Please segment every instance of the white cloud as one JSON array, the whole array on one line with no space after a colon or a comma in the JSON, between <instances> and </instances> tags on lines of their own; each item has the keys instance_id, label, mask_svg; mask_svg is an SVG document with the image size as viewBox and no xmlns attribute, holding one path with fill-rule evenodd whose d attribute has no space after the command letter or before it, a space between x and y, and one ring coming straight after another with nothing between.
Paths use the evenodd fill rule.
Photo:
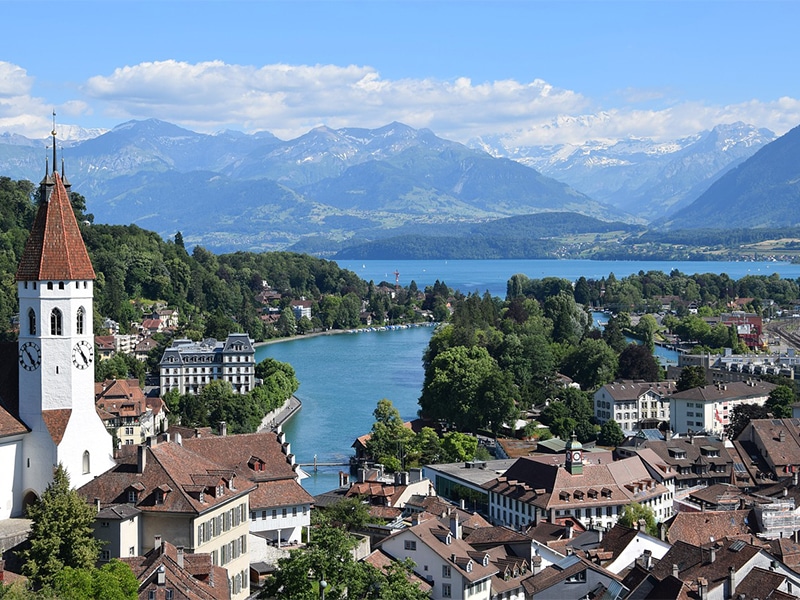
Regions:
<instances>
[{"instance_id":1,"label":"white cloud","mask_svg":"<svg viewBox=\"0 0 800 600\"><path fill-rule=\"evenodd\" d=\"M102 116L109 123L154 117L198 131L211 132L227 128L250 131L267 130L284 139L294 138L317 126L375 128L397 120L416 128L429 127L439 136L463 142L477 136L501 136L517 145L579 143L588 139L611 140L633 136L666 140L692 134L720 123L742 121L783 134L800 121L800 101L785 97L767 102L757 100L729 106L714 106L698 102L679 102L660 89L625 89L608 106L575 90L561 89L539 79L527 82L506 79L477 83L463 76L450 81L430 78L387 80L371 66L303 65L272 64L259 67L214 61L194 63L167 60L120 67L110 74L93 76L55 109L72 120L89 128ZM49 117L52 106L30 95L34 80L20 67L0 61L0 131L10 130L32 137L46 135L50 128Z\"/></svg>"}]
</instances>

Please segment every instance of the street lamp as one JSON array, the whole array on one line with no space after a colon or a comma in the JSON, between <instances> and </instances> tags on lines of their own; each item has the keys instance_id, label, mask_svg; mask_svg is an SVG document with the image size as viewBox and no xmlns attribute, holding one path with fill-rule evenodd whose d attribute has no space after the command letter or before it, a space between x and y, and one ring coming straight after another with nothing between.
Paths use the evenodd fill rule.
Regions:
<instances>
[{"instance_id":1,"label":"street lamp","mask_svg":"<svg viewBox=\"0 0 800 600\"><path fill-rule=\"evenodd\" d=\"M319 585L321 596L321 600L325 600L325 589L328 585L324 578L320 581Z\"/></svg>"}]
</instances>

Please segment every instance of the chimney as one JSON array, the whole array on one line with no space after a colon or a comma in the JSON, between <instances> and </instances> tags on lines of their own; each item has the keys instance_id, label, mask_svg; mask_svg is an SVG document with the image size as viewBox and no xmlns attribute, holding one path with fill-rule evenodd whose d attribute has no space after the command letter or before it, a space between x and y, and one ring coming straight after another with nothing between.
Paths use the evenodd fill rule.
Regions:
<instances>
[{"instance_id":1,"label":"chimney","mask_svg":"<svg viewBox=\"0 0 800 600\"><path fill-rule=\"evenodd\" d=\"M701 600L707 600L708 596L708 581L704 578L700 577L697 581L697 586L698 594Z\"/></svg>"},{"instance_id":2,"label":"chimney","mask_svg":"<svg viewBox=\"0 0 800 600\"><path fill-rule=\"evenodd\" d=\"M179 432L175 432L174 437L175 444L182 445L182 437L180 433Z\"/></svg>"},{"instance_id":3,"label":"chimney","mask_svg":"<svg viewBox=\"0 0 800 600\"><path fill-rule=\"evenodd\" d=\"M461 498L459 504L459 508L462 510L466 510L466 502L464 498Z\"/></svg>"},{"instance_id":4,"label":"chimney","mask_svg":"<svg viewBox=\"0 0 800 600\"><path fill-rule=\"evenodd\" d=\"M449 518L449 527L451 534L454 539L461 539L462 536L461 525L459 521L459 515L457 511L453 511Z\"/></svg>"},{"instance_id":5,"label":"chimney","mask_svg":"<svg viewBox=\"0 0 800 600\"><path fill-rule=\"evenodd\" d=\"M572 539L573 535L573 526L574 524L572 520L566 520L565 523L565 538L568 539Z\"/></svg>"},{"instance_id":6,"label":"chimney","mask_svg":"<svg viewBox=\"0 0 800 600\"><path fill-rule=\"evenodd\" d=\"M729 597L731 597L735 594L737 582L736 581L736 569L732 564L729 568L728 576L729 592Z\"/></svg>"},{"instance_id":7,"label":"chimney","mask_svg":"<svg viewBox=\"0 0 800 600\"><path fill-rule=\"evenodd\" d=\"M219 435L223 437L227 436L227 426L225 421L220 421L219 424Z\"/></svg>"},{"instance_id":8,"label":"chimney","mask_svg":"<svg viewBox=\"0 0 800 600\"><path fill-rule=\"evenodd\" d=\"M638 526L637 529L642 532L646 532L647 528L647 524L645 519L639 519L637 523Z\"/></svg>"},{"instance_id":9,"label":"chimney","mask_svg":"<svg viewBox=\"0 0 800 600\"><path fill-rule=\"evenodd\" d=\"M782 429L779 433L779 440L782 444L783 443L786 441L786 435L785 430Z\"/></svg>"},{"instance_id":10,"label":"chimney","mask_svg":"<svg viewBox=\"0 0 800 600\"><path fill-rule=\"evenodd\" d=\"M673 563L672 568L672 576L675 578L679 578L679 568L677 564Z\"/></svg>"},{"instance_id":11,"label":"chimney","mask_svg":"<svg viewBox=\"0 0 800 600\"><path fill-rule=\"evenodd\" d=\"M451 562L455 563L456 561L456 554L452 553L450 558L451 560Z\"/></svg>"},{"instance_id":12,"label":"chimney","mask_svg":"<svg viewBox=\"0 0 800 600\"><path fill-rule=\"evenodd\" d=\"M101 508L101 502L100 498L94 498L96 509L98 513L100 512Z\"/></svg>"},{"instance_id":13,"label":"chimney","mask_svg":"<svg viewBox=\"0 0 800 600\"><path fill-rule=\"evenodd\" d=\"M139 445L137 449L137 473L142 474L146 467L146 455L147 447L144 445Z\"/></svg>"},{"instance_id":14,"label":"chimney","mask_svg":"<svg viewBox=\"0 0 800 600\"><path fill-rule=\"evenodd\" d=\"M671 429L667 429L664 434L664 437L665 441L670 441L672 437L672 433Z\"/></svg>"},{"instance_id":15,"label":"chimney","mask_svg":"<svg viewBox=\"0 0 800 600\"><path fill-rule=\"evenodd\" d=\"M667 533L667 529L666 525L662 522L658 522L658 536L661 541L666 541Z\"/></svg>"},{"instance_id":16,"label":"chimney","mask_svg":"<svg viewBox=\"0 0 800 600\"><path fill-rule=\"evenodd\" d=\"M714 563L716 558L716 543L713 543L710 547L710 552L709 561L710 563Z\"/></svg>"},{"instance_id":17,"label":"chimney","mask_svg":"<svg viewBox=\"0 0 800 600\"><path fill-rule=\"evenodd\" d=\"M179 568L184 568L184 547L179 545L176 549L176 561L178 565Z\"/></svg>"},{"instance_id":18,"label":"chimney","mask_svg":"<svg viewBox=\"0 0 800 600\"><path fill-rule=\"evenodd\" d=\"M154 537L154 549L156 550L160 550L162 546L162 539L161 535L157 534Z\"/></svg>"},{"instance_id":19,"label":"chimney","mask_svg":"<svg viewBox=\"0 0 800 600\"><path fill-rule=\"evenodd\" d=\"M798 486L800 473L796 470L793 473L792 478L792 482L793 486Z\"/></svg>"}]
</instances>

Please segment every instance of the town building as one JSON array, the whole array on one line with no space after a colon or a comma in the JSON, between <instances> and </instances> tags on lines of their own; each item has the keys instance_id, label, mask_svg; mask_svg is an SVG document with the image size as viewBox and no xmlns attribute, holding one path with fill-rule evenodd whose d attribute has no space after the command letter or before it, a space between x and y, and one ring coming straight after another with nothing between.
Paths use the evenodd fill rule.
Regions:
<instances>
[{"instance_id":1,"label":"town building","mask_svg":"<svg viewBox=\"0 0 800 600\"><path fill-rule=\"evenodd\" d=\"M640 457L635 456L612 462L584 463L582 447L574 438L567 446L565 461L560 464L547 463L522 456L502 475L481 486L489 492L489 515L492 522L520 530L543 519L554 524L565 517L579 522L586 528L597 525L611 527L616 523L625 506L633 502L649 507L659 521L671 516L672 493L651 476Z\"/></svg>"},{"instance_id":2,"label":"town building","mask_svg":"<svg viewBox=\"0 0 800 600\"><path fill-rule=\"evenodd\" d=\"M698 387L674 393L670 398L671 430L681 433L705 433L720 436L724 434L734 407L741 404L752 404L763 405L776 384L752 379L744 382L735 382Z\"/></svg>"},{"instance_id":3,"label":"town building","mask_svg":"<svg viewBox=\"0 0 800 600\"><path fill-rule=\"evenodd\" d=\"M239 594L229 588L227 575L224 569L214 565L209 554L188 554L183 547L177 547L163 540L156 540L155 547L144 556L138 556L122 559L133 571L139 583L138 600L175 600L179 598L187 600L229 600Z\"/></svg>"},{"instance_id":4,"label":"town building","mask_svg":"<svg viewBox=\"0 0 800 600\"><path fill-rule=\"evenodd\" d=\"M52 479L54 469L59 462L64 466L73 485L79 486L113 467L112 440L94 409L93 287L95 274L70 202L68 182L64 174L55 172L56 135L53 131L53 172L48 167L41 183L41 201L16 274L20 313L19 341L5 347L0 410L0 460L4 475L0 484L0 519L22 515L26 506L40 496ZM17 369L16 378L9 369Z\"/></svg>"},{"instance_id":5,"label":"town building","mask_svg":"<svg viewBox=\"0 0 800 600\"><path fill-rule=\"evenodd\" d=\"M211 337L198 343L188 339L175 340L165 351L159 364L161 395L171 390L176 390L181 394L199 394L205 386L214 381L221 380L230 383L235 393L246 393L252 390L255 384L255 350L252 339L245 333L230 333L225 342L219 342Z\"/></svg>"},{"instance_id":6,"label":"town building","mask_svg":"<svg viewBox=\"0 0 800 600\"><path fill-rule=\"evenodd\" d=\"M752 483L743 470L737 471L735 467L736 462L723 441L715 436L690 436L670 436L666 439L654 440L636 436L628 439L616 449L618 455L624 457L638 456L644 463L651 476L676 492L680 492L696 487L736 481L739 474L746 478L738 482L744 487L750 487Z\"/></svg>"},{"instance_id":7,"label":"town building","mask_svg":"<svg viewBox=\"0 0 800 600\"><path fill-rule=\"evenodd\" d=\"M304 317L310 320L312 317L312 301L304 299L290 301L291 310L292 310L296 320L299 320Z\"/></svg>"},{"instance_id":8,"label":"town building","mask_svg":"<svg viewBox=\"0 0 800 600\"><path fill-rule=\"evenodd\" d=\"M598 423L602 424L611 419L615 420L624 431L634 431L642 429L655 428L661 423L670 421L670 397L676 390L675 381L650 382L621 381L604 385L594 393L594 414Z\"/></svg>"},{"instance_id":9,"label":"town building","mask_svg":"<svg viewBox=\"0 0 800 600\"><path fill-rule=\"evenodd\" d=\"M492 593L491 585L493 576L500 571L492 562L489 553L485 551L478 551L463 539L461 527L457 513L441 518L416 519L412 526L398 531L378 543L378 547L396 560L410 559L415 563L414 572L431 584L432 590L431 596L434 600L452 598L468 598L476 600L490 600Z\"/></svg>"},{"instance_id":10,"label":"town building","mask_svg":"<svg viewBox=\"0 0 800 600\"><path fill-rule=\"evenodd\" d=\"M129 521L111 519L105 509L126 505L141 512L132 516L138 535L139 552L148 552L160 545L162 539L193 554L210 553L212 564L226 569L232 600L242 600L249 596L249 557L248 552L249 516L249 497L257 486L219 462L192 451L177 441L158 442L158 438L152 437L143 445L122 448L132 450L120 453L116 466L79 488L78 492L88 501L98 506L99 530L106 521L109 528L124 525ZM106 534L122 539L126 533L120 531Z\"/></svg>"},{"instance_id":11,"label":"town building","mask_svg":"<svg viewBox=\"0 0 800 600\"><path fill-rule=\"evenodd\" d=\"M113 434L119 445L134 445L142 443L148 438L167 429L167 407L160 397L145 396L136 378L127 380L108 380L95 384L95 402L99 413L109 431Z\"/></svg>"},{"instance_id":12,"label":"town building","mask_svg":"<svg viewBox=\"0 0 800 600\"><path fill-rule=\"evenodd\" d=\"M283 431L264 431L252 434L226 435L226 428L223 423L220 436L204 435L181 439L185 448L207 457L237 474L239 479L247 480L256 486L249 496L249 531L277 547L300 544L302 533L310 527L313 498L300 484L300 472Z\"/></svg>"}]
</instances>

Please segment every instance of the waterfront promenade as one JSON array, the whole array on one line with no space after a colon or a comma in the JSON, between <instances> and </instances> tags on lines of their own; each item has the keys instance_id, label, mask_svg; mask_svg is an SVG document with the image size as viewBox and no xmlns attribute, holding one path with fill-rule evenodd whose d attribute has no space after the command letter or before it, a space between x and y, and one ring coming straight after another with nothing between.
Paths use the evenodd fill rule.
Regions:
<instances>
[{"instance_id":1,"label":"waterfront promenade","mask_svg":"<svg viewBox=\"0 0 800 600\"><path fill-rule=\"evenodd\" d=\"M258 431L262 431L266 429L274 430L277 426L282 425L298 412L302 406L301 401L293 395L280 407L267 413L259 426Z\"/></svg>"}]
</instances>

